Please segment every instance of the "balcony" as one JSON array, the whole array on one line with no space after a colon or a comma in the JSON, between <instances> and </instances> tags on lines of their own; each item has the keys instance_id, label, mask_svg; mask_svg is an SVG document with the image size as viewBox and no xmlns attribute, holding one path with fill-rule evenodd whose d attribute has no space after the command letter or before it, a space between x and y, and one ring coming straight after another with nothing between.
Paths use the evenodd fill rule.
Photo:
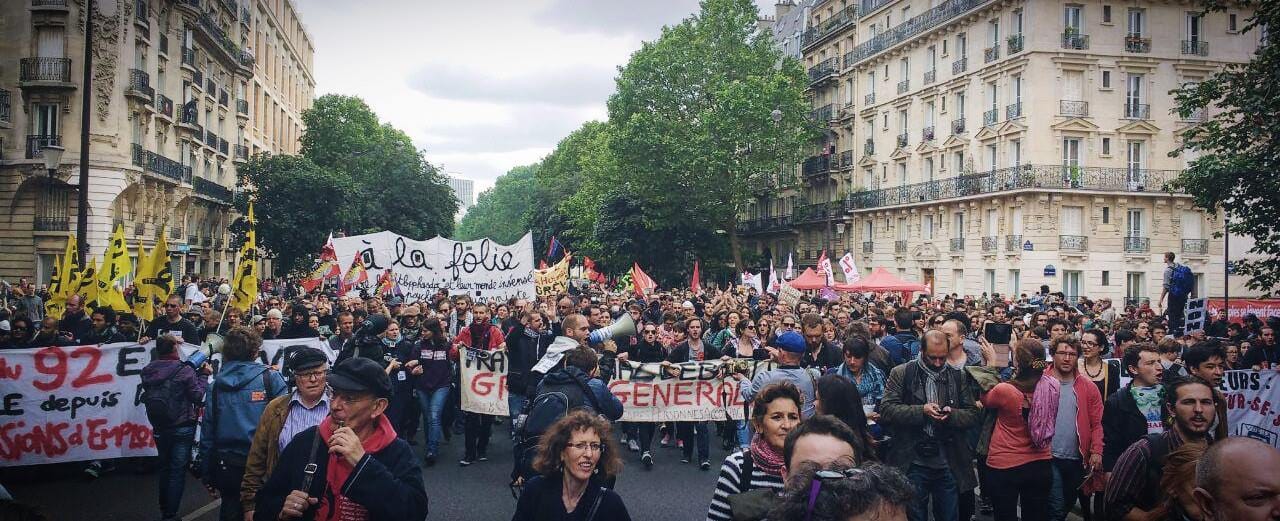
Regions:
<instances>
[{"instance_id":1,"label":"balcony","mask_svg":"<svg viewBox=\"0 0 1280 521\"><path fill-rule=\"evenodd\" d=\"M907 240L896 240L894 244L894 250L895 254L905 254L907 251Z\"/></svg>"},{"instance_id":2,"label":"balcony","mask_svg":"<svg viewBox=\"0 0 1280 521\"><path fill-rule=\"evenodd\" d=\"M933 84L936 80L936 69L925 71L923 78L923 84L928 85Z\"/></svg>"},{"instance_id":3,"label":"balcony","mask_svg":"<svg viewBox=\"0 0 1280 521\"><path fill-rule=\"evenodd\" d=\"M790 231L790 220L788 216L775 216L773 217L761 217L744 221L738 223L737 227L738 233L746 235L782 232Z\"/></svg>"},{"instance_id":4,"label":"balcony","mask_svg":"<svg viewBox=\"0 0 1280 521\"><path fill-rule=\"evenodd\" d=\"M134 226L134 234L136 237L140 237L144 234L145 230L145 223L136 223Z\"/></svg>"},{"instance_id":5,"label":"balcony","mask_svg":"<svg viewBox=\"0 0 1280 521\"><path fill-rule=\"evenodd\" d=\"M816 124L825 125L834 119L835 112L833 104L828 104L811 111L811 117Z\"/></svg>"},{"instance_id":6,"label":"balcony","mask_svg":"<svg viewBox=\"0 0 1280 521\"><path fill-rule=\"evenodd\" d=\"M43 157L42 151L45 146L61 146L60 135L26 135L26 159L37 159Z\"/></svg>"},{"instance_id":7,"label":"balcony","mask_svg":"<svg viewBox=\"0 0 1280 521\"><path fill-rule=\"evenodd\" d=\"M62 10L68 7L67 0L31 0L31 7L35 10L43 8L63 8Z\"/></svg>"},{"instance_id":8,"label":"balcony","mask_svg":"<svg viewBox=\"0 0 1280 521\"><path fill-rule=\"evenodd\" d=\"M831 156L824 154L822 155L812 156L808 158L803 162L802 169L803 175L807 178L822 176L827 175L832 169Z\"/></svg>"},{"instance_id":9,"label":"balcony","mask_svg":"<svg viewBox=\"0 0 1280 521\"><path fill-rule=\"evenodd\" d=\"M204 137L203 143L207 146L212 149L216 149L217 147L218 136L210 130L206 130L203 137Z\"/></svg>"},{"instance_id":10,"label":"balcony","mask_svg":"<svg viewBox=\"0 0 1280 521\"><path fill-rule=\"evenodd\" d=\"M254 63L254 59L252 55L238 46L206 11L197 17L197 25L202 31L196 31L197 35L207 38L211 44L211 48L217 49L224 61L247 71L252 70Z\"/></svg>"},{"instance_id":11,"label":"balcony","mask_svg":"<svg viewBox=\"0 0 1280 521\"><path fill-rule=\"evenodd\" d=\"M838 214L842 207L840 200L839 201L826 202L809 204L796 207L791 216L791 224L797 224L819 222L826 221L834 218Z\"/></svg>"},{"instance_id":12,"label":"balcony","mask_svg":"<svg viewBox=\"0 0 1280 521\"><path fill-rule=\"evenodd\" d=\"M874 154L874 139L868 137L864 142L864 146L863 150L865 155L870 155Z\"/></svg>"},{"instance_id":13,"label":"balcony","mask_svg":"<svg viewBox=\"0 0 1280 521\"><path fill-rule=\"evenodd\" d=\"M162 33L158 39L157 50L158 54L165 56L167 56L169 51L169 41L167 35Z\"/></svg>"},{"instance_id":14,"label":"balcony","mask_svg":"<svg viewBox=\"0 0 1280 521\"><path fill-rule=\"evenodd\" d=\"M1062 33L1061 42L1061 47L1064 49L1075 50L1087 50L1089 47L1089 36L1087 35L1078 34L1078 32L1070 31Z\"/></svg>"},{"instance_id":15,"label":"balcony","mask_svg":"<svg viewBox=\"0 0 1280 521\"><path fill-rule=\"evenodd\" d=\"M953 75L957 75L963 73L967 70L967 57L961 57L953 62L952 71L953 71Z\"/></svg>"},{"instance_id":16,"label":"balcony","mask_svg":"<svg viewBox=\"0 0 1280 521\"><path fill-rule=\"evenodd\" d=\"M929 126L922 129L922 140L926 142L934 141L935 137L935 129L933 126Z\"/></svg>"},{"instance_id":17,"label":"balcony","mask_svg":"<svg viewBox=\"0 0 1280 521\"><path fill-rule=\"evenodd\" d=\"M173 118L174 112L174 105L172 100L163 94L157 95L155 105L159 114L171 119Z\"/></svg>"},{"instance_id":18,"label":"balcony","mask_svg":"<svg viewBox=\"0 0 1280 521\"><path fill-rule=\"evenodd\" d=\"M984 49L984 63L990 63L999 59L1000 55L1000 48L997 41L996 45Z\"/></svg>"},{"instance_id":19,"label":"balcony","mask_svg":"<svg viewBox=\"0 0 1280 521\"><path fill-rule=\"evenodd\" d=\"M1202 122L1206 120L1205 112L1205 108L1200 108L1190 112L1185 116L1180 116L1180 120L1188 122Z\"/></svg>"},{"instance_id":20,"label":"balcony","mask_svg":"<svg viewBox=\"0 0 1280 521\"><path fill-rule=\"evenodd\" d=\"M1151 49L1151 38L1145 37L1138 35L1128 35L1125 39L1125 51L1131 53L1149 53Z\"/></svg>"},{"instance_id":21,"label":"balcony","mask_svg":"<svg viewBox=\"0 0 1280 521\"><path fill-rule=\"evenodd\" d=\"M223 138L219 138L217 144L217 150L220 155L227 156L229 153L229 142Z\"/></svg>"},{"instance_id":22,"label":"balcony","mask_svg":"<svg viewBox=\"0 0 1280 521\"><path fill-rule=\"evenodd\" d=\"M184 233L184 230L180 226L171 227L168 231L168 238L172 240L177 241L181 240Z\"/></svg>"},{"instance_id":23,"label":"balcony","mask_svg":"<svg viewBox=\"0 0 1280 521\"><path fill-rule=\"evenodd\" d=\"M196 134L202 134L202 130L198 122L198 109L196 100L192 100L182 106L179 124L193 130L201 130Z\"/></svg>"},{"instance_id":24,"label":"balcony","mask_svg":"<svg viewBox=\"0 0 1280 521\"><path fill-rule=\"evenodd\" d=\"M219 90L218 99L219 104L225 107L229 106L229 93L225 90Z\"/></svg>"},{"instance_id":25,"label":"balcony","mask_svg":"<svg viewBox=\"0 0 1280 521\"><path fill-rule=\"evenodd\" d=\"M234 146L234 155L235 159L240 160L247 160L249 156L249 148L244 145L238 144Z\"/></svg>"},{"instance_id":26,"label":"balcony","mask_svg":"<svg viewBox=\"0 0 1280 521\"><path fill-rule=\"evenodd\" d=\"M1169 193L1180 194L1170 184L1182 172L1177 170L1162 170L1090 167L1064 167L1060 165L1023 165L979 173L971 173L939 180L849 194L846 198L846 209L860 210L921 203L996 193L1024 190L1049 191L1073 190L1107 192L1164 194Z\"/></svg>"},{"instance_id":27,"label":"balcony","mask_svg":"<svg viewBox=\"0 0 1280 521\"><path fill-rule=\"evenodd\" d=\"M1016 102L1006 106L1006 120L1011 120L1020 118L1023 116L1022 111L1022 106L1021 102Z\"/></svg>"},{"instance_id":28,"label":"balcony","mask_svg":"<svg viewBox=\"0 0 1280 521\"><path fill-rule=\"evenodd\" d=\"M956 238L950 238L950 252L963 252L965 249L965 237L958 237Z\"/></svg>"},{"instance_id":29,"label":"balcony","mask_svg":"<svg viewBox=\"0 0 1280 521\"><path fill-rule=\"evenodd\" d=\"M863 241L861 244L861 249L862 253L866 254L870 254L874 253L874 243L870 241Z\"/></svg>"},{"instance_id":30,"label":"balcony","mask_svg":"<svg viewBox=\"0 0 1280 521\"><path fill-rule=\"evenodd\" d=\"M898 135L896 139L896 144L897 148L902 149L906 148L909 144L909 140L908 133L905 132Z\"/></svg>"},{"instance_id":31,"label":"balcony","mask_svg":"<svg viewBox=\"0 0 1280 521\"><path fill-rule=\"evenodd\" d=\"M966 130L965 118L959 118L952 121L952 134L956 135L964 133Z\"/></svg>"},{"instance_id":32,"label":"balcony","mask_svg":"<svg viewBox=\"0 0 1280 521\"><path fill-rule=\"evenodd\" d=\"M236 110L237 116L242 116L247 117L249 112L249 108L248 101L244 99L236 99Z\"/></svg>"},{"instance_id":33,"label":"balcony","mask_svg":"<svg viewBox=\"0 0 1280 521\"><path fill-rule=\"evenodd\" d=\"M1124 253L1146 253L1150 251L1150 239L1147 237L1142 237L1133 236L1129 237L1124 237Z\"/></svg>"},{"instance_id":34,"label":"balcony","mask_svg":"<svg viewBox=\"0 0 1280 521\"><path fill-rule=\"evenodd\" d=\"M1022 235L1018 234L1014 235L1005 235L1005 252L1015 252L1022 251L1023 245Z\"/></svg>"},{"instance_id":35,"label":"balcony","mask_svg":"<svg viewBox=\"0 0 1280 521\"><path fill-rule=\"evenodd\" d=\"M992 126L999 122L999 113L998 109L993 108L984 112L983 117L983 127Z\"/></svg>"},{"instance_id":36,"label":"balcony","mask_svg":"<svg viewBox=\"0 0 1280 521\"><path fill-rule=\"evenodd\" d=\"M69 218L65 216L58 216L56 217L35 217L33 220L33 230L38 231L49 232L70 231Z\"/></svg>"},{"instance_id":37,"label":"balcony","mask_svg":"<svg viewBox=\"0 0 1280 521\"><path fill-rule=\"evenodd\" d=\"M875 104L875 92L869 92L864 97L864 106L870 106Z\"/></svg>"},{"instance_id":38,"label":"balcony","mask_svg":"<svg viewBox=\"0 0 1280 521\"><path fill-rule=\"evenodd\" d=\"M844 29L852 25L858 18L858 10L856 6L849 6L835 13L831 17L806 31L802 36L801 43L802 50L806 50L823 42L836 35Z\"/></svg>"},{"instance_id":39,"label":"balcony","mask_svg":"<svg viewBox=\"0 0 1280 521\"><path fill-rule=\"evenodd\" d=\"M232 190L214 182L200 177L197 177L192 180L193 189L196 194L205 196L215 200L229 204L232 200Z\"/></svg>"},{"instance_id":40,"label":"balcony","mask_svg":"<svg viewBox=\"0 0 1280 521\"><path fill-rule=\"evenodd\" d=\"M138 69L130 69L128 82L125 91L125 95L134 97L140 99L144 103L151 103L155 93L153 88L149 84L149 73Z\"/></svg>"},{"instance_id":41,"label":"balcony","mask_svg":"<svg viewBox=\"0 0 1280 521\"><path fill-rule=\"evenodd\" d=\"M1150 119L1150 105L1140 103L1126 102L1125 107L1125 113L1124 117L1127 119L1145 120Z\"/></svg>"},{"instance_id":42,"label":"balcony","mask_svg":"<svg viewBox=\"0 0 1280 521\"><path fill-rule=\"evenodd\" d=\"M1007 37L1007 54L1012 55L1021 52L1024 48L1024 36L1021 34L1017 34Z\"/></svg>"},{"instance_id":43,"label":"balcony","mask_svg":"<svg viewBox=\"0 0 1280 521\"><path fill-rule=\"evenodd\" d=\"M846 59L846 66L854 65L894 46L909 40L925 32L940 26L959 16L990 3L989 0L948 0L930 9L883 32L856 47Z\"/></svg>"},{"instance_id":44,"label":"balcony","mask_svg":"<svg viewBox=\"0 0 1280 521\"><path fill-rule=\"evenodd\" d=\"M984 236L981 239L982 252L987 253L995 252L998 250L999 238L998 236Z\"/></svg>"},{"instance_id":45,"label":"balcony","mask_svg":"<svg viewBox=\"0 0 1280 521\"><path fill-rule=\"evenodd\" d=\"M1200 40L1181 40L1181 53L1186 55L1207 56L1209 51L1208 41Z\"/></svg>"},{"instance_id":46,"label":"balcony","mask_svg":"<svg viewBox=\"0 0 1280 521\"><path fill-rule=\"evenodd\" d=\"M903 94L907 93L910 89L910 83L908 79L905 79L897 83L897 94Z\"/></svg>"},{"instance_id":47,"label":"balcony","mask_svg":"<svg viewBox=\"0 0 1280 521\"><path fill-rule=\"evenodd\" d=\"M1087 101L1069 100L1060 100L1060 107L1059 111L1062 116L1075 117L1089 117L1089 105Z\"/></svg>"},{"instance_id":48,"label":"balcony","mask_svg":"<svg viewBox=\"0 0 1280 521\"><path fill-rule=\"evenodd\" d=\"M181 47L181 64L190 67L194 69L196 60L194 48ZM194 82L199 86L200 81Z\"/></svg>"},{"instance_id":49,"label":"balcony","mask_svg":"<svg viewBox=\"0 0 1280 521\"><path fill-rule=\"evenodd\" d=\"M152 173L177 183L188 183L192 182L191 168L157 153L143 149L142 145L134 143L132 147L133 164L142 167L144 171Z\"/></svg>"},{"instance_id":50,"label":"balcony","mask_svg":"<svg viewBox=\"0 0 1280 521\"><path fill-rule=\"evenodd\" d=\"M211 97L215 97L218 90L217 82L211 77L207 77L205 83L205 94Z\"/></svg>"},{"instance_id":51,"label":"balcony","mask_svg":"<svg viewBox=\"0 0 1280 521\"><path fill-rule=\"evenodd\" d=\"M1060 235L1059 250L1065 252L1084 252L1088 251L1088 236L1070 235Z\"/></svg>"},{"instance_id":52,"label":"balcony","mask_svg":"<svg viewBox=\"0 0 1280 521\"><path fill-rule=\"evenodd\" d=\"M11 113L11 92L5 89L0 89L0 124L12 124Z\"/></svg>"},{"instance_id":53,"label":"balcony","mask_svg":"<svg viewBox=\"0 0 1280 521\"><path fill-rule=\"evenodd\" d=\"M1181 239L1181 252L1185 254L1204 255L1208 254L1208 239Z\"/></svg>"},{"instance_id":54,"label":"balcony","mask_svg":"<svg viewBox=\"0 0 1280 521\"><path fill-rule=\"evenodd\" d=\"M853 165L853 150L847 150L840 153L840 157L839 168L851 168Z\"/></svg>"},{"instance_id":55,"label":"balcony","mask_svg":"<svg viewBox=\"0 0 1280 521\"><path fill-rule=\"evenodd\" d=\"M66 58L34 57L36 58L21 58L20 63L20 71L19 75L20 85L24 87L47 86L75 87L71 83L70 70L71 60Z\"/></svg>"},{"instance_id":56,"label":"balcony","mask_svg":"<svg viewBox=\"0 0 1280 521\"><path fill-rule=\"evenodd\" d=\"M833 79L839 72L839 59L835 57L831 57L821 62L808 69L808 75L810 87L815 86L829 79Z\"/></svg>"},{"instance_id":57,"label":"balcony","mask_svg":"<svg viewBox=\"0 0 1280 521\"><path fill-rule=\"evenodd\" d=\"M187 244L190 246L195 246L198 244L198 240L199 238L195 235L188 235L187 238Z\"/></svg>"}]
</instances>

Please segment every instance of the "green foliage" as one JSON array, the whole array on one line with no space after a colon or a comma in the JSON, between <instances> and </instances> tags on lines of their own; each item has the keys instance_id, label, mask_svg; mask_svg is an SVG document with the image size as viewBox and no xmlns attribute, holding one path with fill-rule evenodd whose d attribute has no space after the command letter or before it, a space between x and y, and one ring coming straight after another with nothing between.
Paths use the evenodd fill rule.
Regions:
<instances>
[{"instance_id":1,"label":"green foliage","mask_svg":"<svg viewBox=\"0 0 1280 521\"><path fill-rule=\"evenodd\" d=\"M1239 8L1239 3L1256 10L1243 29L1240 43L1252 42L1265 27L1270 27L1253 59L1248 63L1226 65L1223 70L1199 84L1175 91L1179 115L1186 117L1197 111L1214 109L1213 117L1183 133L1183 148L1174 154L1194 150L1198 155L1175 184L1194 196L1196 205L1214 214L1221 210L1228 216L1227 232L1252 237L1256 242L1250 251L1257 259L1236 261L1237 273L1249 277L1248 288L1269 294L1280 282L1280 176L1280 152L1275 139L1280 132L1280 97L1275 90L1276 78L1280 76L1280 34L1273 29L1280 26L1280 2L1229 2L1213 1L1206 4L1210 11Z\"/></svg>"},{"instance_id":2,"label":"green foliage","mask_svg":"<svg viewBox=\"0 0 1280 521\"><path fill-rule=\"evenodd\" d=\"M329 233L343 231L352 235L387 230L416 239L451 235L458 203L443 176L427 162L406 134L382 122L360 98L327 94L315 100L313 106L302 114L306 129L301 140L302 156L256 157L239 170L237 184L247 195L235 204L243 214L252 199L258 221L257 238L264 248L276 257L279 269L296 272L307 269ZM232 228L239 238L245 229L242 223Z\"/></svg>"},{"instance_id":3,"label":"green foliage","mask_svg":"<svg viewBox=\"0 0 1280 521\"><path fill-rule=\"evenodd\" d=\"M473 240L485 237L489 237L502 244L512 244L526 233L524 218L533 203L532 196L536 187L534 178L538 169L538 165L517 166L504 175L497 178L494 187L484 191L478 197L475 205L470 208L458 224L455 238L459 240Z\"/></svg>"},{"instance_id":4,"label":"green foliage","mask_svg":"<svg viewBox=\"0 0 1280 521\"><path fill-rule=\"evenodd\" d=\"M303 156L274 156L258 154L237 169L241 185L257 187L254 191L254 206L257 244L269 255L273 256L277 265L289 272L308 268L312 258L329 233L340 228L350 210L344 203L345 195L353 190L354 185L349 178L332 170L320 167ZM232 232L242 236L246 229L245 221L239 219ZM247 212L248 198L240 198L236 203L242 215Z\"/></svg>"}]
</instances>

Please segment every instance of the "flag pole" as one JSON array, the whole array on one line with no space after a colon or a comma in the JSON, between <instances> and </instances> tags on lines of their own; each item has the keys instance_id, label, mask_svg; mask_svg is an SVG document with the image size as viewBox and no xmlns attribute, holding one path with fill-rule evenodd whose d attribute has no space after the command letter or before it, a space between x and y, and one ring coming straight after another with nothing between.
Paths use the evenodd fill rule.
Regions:
<instances>
[{"instance_id":1,"label":"flag pole","mask_svg":"<svg viewBox=\"0 0 1280 521\"><path fill-rule=\"evenodd\" d=\"M233 288L225 303L220 318L218 325L215 329L215 333L221 330L222 326L225 321L227 312L229 308L230 304L234 297L237 288ZM243 245L236 254L236 261L233 266L237 273L240 267L240 263L242 255ZM231 281L235 282L234 277Z\"/></svg>"}]
</instances>

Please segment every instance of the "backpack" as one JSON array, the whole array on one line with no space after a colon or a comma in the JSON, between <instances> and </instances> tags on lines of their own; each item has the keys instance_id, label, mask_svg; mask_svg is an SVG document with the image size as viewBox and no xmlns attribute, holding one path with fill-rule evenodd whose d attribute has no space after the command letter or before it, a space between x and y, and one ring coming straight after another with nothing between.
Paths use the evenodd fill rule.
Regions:
<instances>
[{"instance_id":1,"label":"backpack","mask_svg":"<svg viewBox=\"0 0 1280 521\"><path fill-rule=\"evenodd\" d=\"M186 391L178 380L174 378L178 372L182 370L185 364L178 364L167 376L162 379L142 383L141 401L144 406L148 419L154 430L162 429L175 426L178 420L188 413L192 405L185 395Z\"/></svg>"},{"instance_id":2,"label":"backpack","mask_svg":"<svg viewBox=\"0 0 1280 521\"><path fill-rule=\"evenodd\" d=\"M1193 290L1195 283L1194 275L1190 268L1183 264L1175 264L1171 269L1169 284L1170 295L1179 298L1188 296Z\"/></svg>"},{"instance_id":3,"label":"backpack","mask_svg":"<svg viewBox=\"0 0 1280 521\"><path fill-rule=\"evenodd\" d=\"M572 411L580 409L592 412L599 410L593 392L583 380L575 377L571 383L549 383L544 380L538 386L535 396L526 406L517 419L517 435L514 449L516 462L514 477L529 479L538 474L532 467L533 462L537 455L540 438L552 425Z\"/></svg>"}]
</instances>

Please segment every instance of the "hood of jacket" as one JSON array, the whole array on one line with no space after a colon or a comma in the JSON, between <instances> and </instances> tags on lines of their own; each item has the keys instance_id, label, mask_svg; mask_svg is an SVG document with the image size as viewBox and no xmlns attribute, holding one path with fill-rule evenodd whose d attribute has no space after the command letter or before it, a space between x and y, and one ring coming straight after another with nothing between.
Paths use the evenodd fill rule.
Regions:
<instances>
[{"instance_id":1,"label":"hood of jacket","mask_svg":"<svg viewBox=\"0 0 1280 521\"><path fill-rule=\"evenodd\" d=\"M590 376L577 367L564 367L547 375L543 380L544 383L551 384L568 384L577 381L584 384L590 380Z\"/></svg>"},{"instance_id":2,"label":"hood of jacket","mask_svg":"<svg viewBox=\"0 0 1280 521\"><path fill-rule=\"evenodd\" d=\"M248 383L254 381L261 381L263 372L268 371L268 367L257 362L243 361L233 361L224 363L215 380L216 388L221 391L230 391L243 388Z\"/></svg>"}]
</instances>

